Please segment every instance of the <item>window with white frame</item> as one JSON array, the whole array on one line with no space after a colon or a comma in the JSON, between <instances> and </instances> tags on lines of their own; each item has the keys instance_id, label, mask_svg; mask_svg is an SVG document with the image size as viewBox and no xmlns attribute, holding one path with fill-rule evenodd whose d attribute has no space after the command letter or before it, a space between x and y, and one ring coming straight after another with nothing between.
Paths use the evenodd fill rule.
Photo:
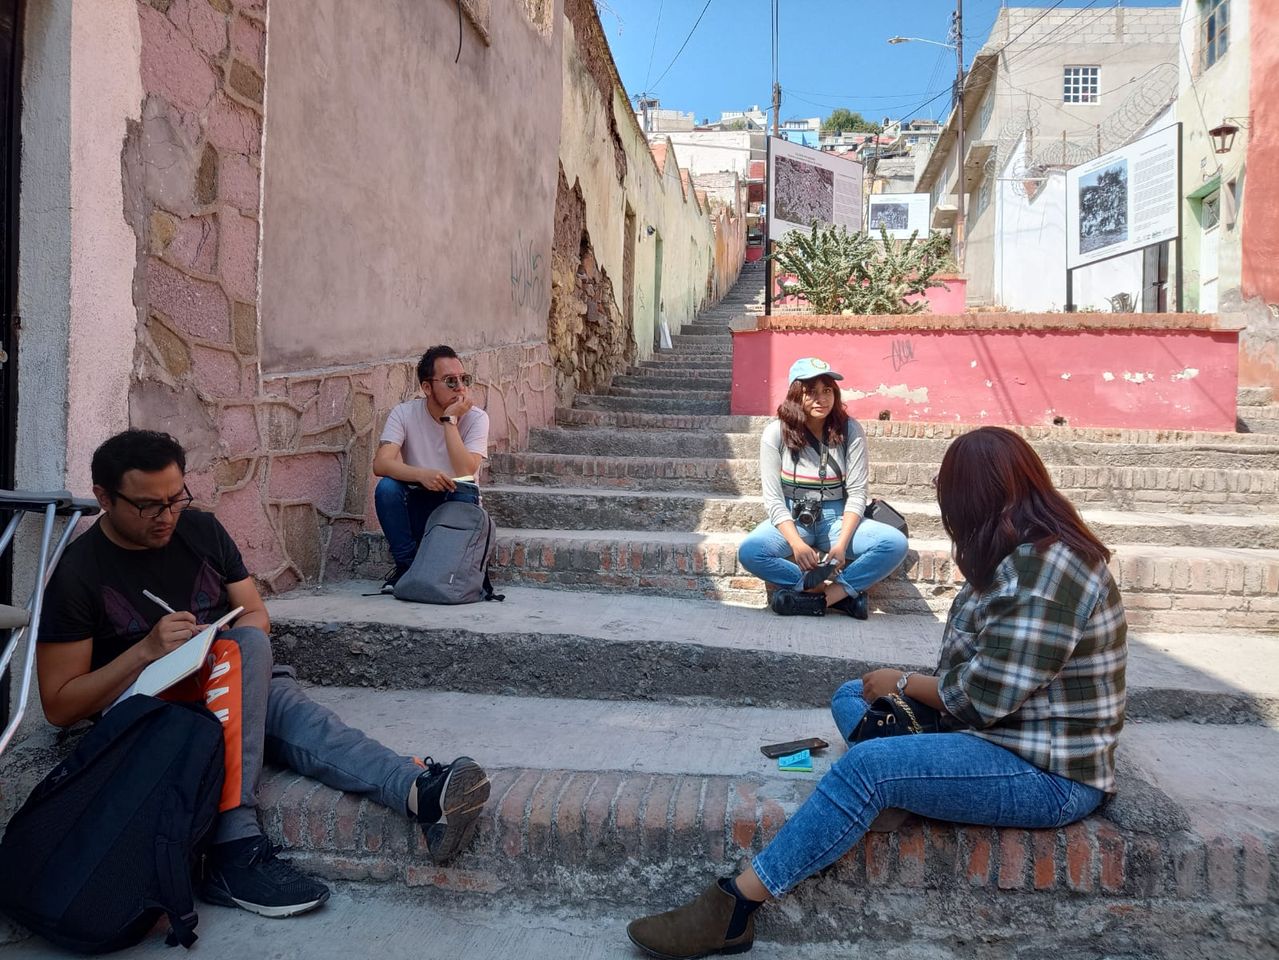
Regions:
<instances>
[{"instance_id":1,"label":"window with white frame","mask_svg":"<svg viewBox=\"0 0 1279 960\"><path fill-rule=\"evenodd\" d=\"M1095 65L1069 65L1064 67L1063 82L1063 103L1099 103L1099 67Z\"/></svg>"},{"instance_id":2,"label":"window with white frame","mask_svg":"<svg viewBox=\"0 0 1279 960\"><path fill-rule=\"evenodd\" d=\"M1201 6L1204 12L1201 28L1201 59L1202 69L1210 68L1226 54L1229 38L1229 0L1201 0Z\"/></svg>"}]
</instances>

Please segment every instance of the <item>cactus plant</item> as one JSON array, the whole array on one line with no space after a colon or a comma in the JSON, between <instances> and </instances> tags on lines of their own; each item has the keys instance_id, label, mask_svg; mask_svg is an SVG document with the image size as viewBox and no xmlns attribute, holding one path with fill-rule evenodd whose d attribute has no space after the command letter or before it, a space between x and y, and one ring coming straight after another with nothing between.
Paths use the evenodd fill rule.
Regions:
<instances>
[{"instance_id":1,"label":"cactus plant","mask_svg":"<svg viewBox=\"0 0 1279 960\"><path fill-rule=\"evenodd\" d=\"M849 233L846 228L813 224L808 234L796 230L777 243L771 256L778 274L791 276L775 299L798 295L810 304L815 312L825 314L911 314L927 309L926 301L907 302L906 297L922 294L928 287L936 285L932 279L940 272L954 265L949 255L949 237L936 233L920 241L917 232L901 244L892 240L882 225L878 240L863 232Z\"/></svg>"}]
</instances>

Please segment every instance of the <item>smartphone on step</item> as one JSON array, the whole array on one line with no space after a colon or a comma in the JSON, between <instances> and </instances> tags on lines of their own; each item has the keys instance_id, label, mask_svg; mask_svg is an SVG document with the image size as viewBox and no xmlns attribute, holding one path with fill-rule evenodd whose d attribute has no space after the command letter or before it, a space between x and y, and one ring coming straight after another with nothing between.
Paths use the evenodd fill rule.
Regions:
<instances>
[{"instance_id":1,"label":"smartphone on step","mask_svg":"<svg viewBox=\"0 0 1279 960\"><path fill-rule=\"evenodd\" d=\"M814 752L828 748L829 744L825 740L814 737L801 740L764 745L760 749L764 756L770 759L776 759L780 757L792 755L806 749Z\"/></svg>"}]
</instances>

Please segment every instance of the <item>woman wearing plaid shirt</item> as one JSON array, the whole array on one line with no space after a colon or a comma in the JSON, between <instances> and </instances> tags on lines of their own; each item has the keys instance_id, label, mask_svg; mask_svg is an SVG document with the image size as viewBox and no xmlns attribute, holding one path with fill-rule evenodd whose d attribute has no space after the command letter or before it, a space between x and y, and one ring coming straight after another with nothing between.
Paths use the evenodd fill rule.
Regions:
<instances>
[{"instance_id":1,"label":"woman wearing plaid shirt","mask_svg":"<svg viewBox=\"0 0 1279 960\"><path fill-rule=\"evenodd\" d=\"M783 894L851 849L883 811L904 810L937 820L1026 829L1060 827L1089 815L1114 788L1114 748L1125 717L1126 620L1119 592L1106 565L1110 554L1052 483L1040 459L1022 437L1002 428L985 427L957 438L948 449L935 482L943 525L954 542L954 559L968 581L953 602L934 676L882 668L844 685L833 697L832 711L840 733L848 738L873 700L896 690L940 710L951 732L868 740L849 749L823 778L811 796L742 874L714 882L698 899L679 909L633 922L627 930L633 942L653 955L672 958L748 950L753 940L753 912L763 901Z\"/></svg>"}]
</instances>

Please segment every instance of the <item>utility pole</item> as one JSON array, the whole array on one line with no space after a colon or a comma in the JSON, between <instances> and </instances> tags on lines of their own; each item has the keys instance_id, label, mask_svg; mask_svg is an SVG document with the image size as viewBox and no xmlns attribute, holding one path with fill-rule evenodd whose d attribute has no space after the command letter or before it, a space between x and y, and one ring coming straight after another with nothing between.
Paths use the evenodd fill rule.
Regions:
<instances>
[{"instance_id":1,"label":"utility pole","mask_svg":"<svg viewBox=\"0 0 1279 960\"><path fill-rule=\"evenodd\" d=\"M772 107L773 113L773 134L775 137L780 136L780 116L781 94L781 88L779 83L774 82Z\"/></svg>"},{"instance_id":2,"label":"utility pole","mask_svg":"<svg viewBox=\"0 0 1279 960\"><path fill-rule=\"evenodd\" d=\"M957 212L952 246L956 261L962 270L964 263L965 229L965 196L966 192L965 173L965 133L964 88L965 77L963 49L963 37L962 0L956 0L956 8L953 20L957 66L957 72L955 84L955 97L957 116Z\"/></svg>"}]
</instances>

